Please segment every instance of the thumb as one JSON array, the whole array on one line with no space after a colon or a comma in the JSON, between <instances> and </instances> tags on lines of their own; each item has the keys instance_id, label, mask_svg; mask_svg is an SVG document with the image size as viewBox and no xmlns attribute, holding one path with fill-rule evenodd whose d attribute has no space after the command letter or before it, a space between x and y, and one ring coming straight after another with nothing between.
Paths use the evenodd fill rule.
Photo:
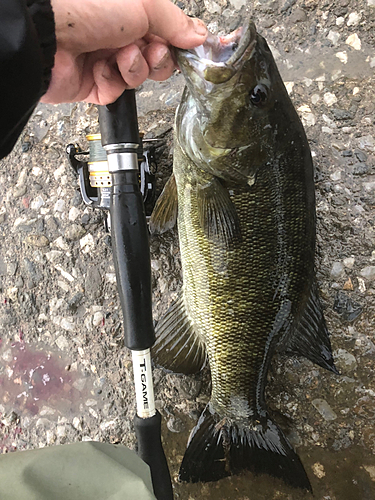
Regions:
<instances>
[{"instance_id":1,"label":"thumb","mask_svg":"<svg viewBox=\"0 0 375 500\"><path fill-rule=\"evenodd\" d=\"M207 29L202 20L190 18L180 9L169 0L144 0L144 7L148 17L149 23L149 33L157 35L164 39L172 45L184 49L188 49L203 44L207 36Z\"/></svg>"}]
</instances>

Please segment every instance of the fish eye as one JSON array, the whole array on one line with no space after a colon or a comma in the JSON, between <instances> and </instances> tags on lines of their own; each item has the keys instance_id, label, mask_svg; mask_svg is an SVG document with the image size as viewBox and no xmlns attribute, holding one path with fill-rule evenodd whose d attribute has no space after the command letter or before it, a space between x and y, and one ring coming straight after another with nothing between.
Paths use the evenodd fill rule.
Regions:
<instances>
[{"instance_id":1,"label":"fish eye","mask_svg":"<svg viewBox=\"0 0 375 500\"><path fill-rule=\"evenodd\" d=\"M256 86L255 86L251 93L250 94L250 100L253 105L258 106L262 104L266 101L267 97L267 89L264 85L260 84Z\"/></svg>"}]
</instances>

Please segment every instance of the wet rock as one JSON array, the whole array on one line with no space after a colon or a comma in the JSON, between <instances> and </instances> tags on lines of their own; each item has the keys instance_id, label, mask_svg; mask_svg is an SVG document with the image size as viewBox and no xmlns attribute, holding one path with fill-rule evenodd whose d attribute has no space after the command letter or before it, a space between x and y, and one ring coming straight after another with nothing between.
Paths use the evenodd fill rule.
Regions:
<instances>
[{"instance_id":1,"label":"wet rock","mask_svg":"<svg viewBox=\"0 0 375 500\"><path fill-rule=\"evenodd\" d=\"M32 246L39 248L42 248L47 246L51 243L50 242L47 237L42 234L30 234L25 238L25 242Z\"/></svg>"},{"instance_id":2,"label":"wet rock","mask_svg":"<svg viewBox=\"0 0 375 500\"><path fill-rule=\"evenodd\" d=\"M333 353L334 358L336 367L338 368L340 372L344 374L348 374L354 371L357 367L357 361L354 355L350 353L344 349L339 349Z\"/></svg>"},{"instance_id":3,"label":"wet rock","mask_svg":"<svg viewBox=\"0 0 375 500\"><path fill-rule=\"evenodd\" d=\"M312 404L320 414L326 421L332 421L336 419L337 418L337 414L332 410L328 403L323 399L319 398L312 400Z\"/></svg>"},{"instance_id":4,"label":"wet rock","mask_svg":"<svg viewBox=\"0 0 375 500\"><path fill-rule=\"evenodd\" d=\"M336 296L333 308L340 316L342 320L350 322L358 318L362 311L362 306L358 303L353 300L349 297L343 292L339 291Z\"/></svg>"},{"instance_id":5,"label":"wet rock","mask_svg":"<svg viewBox=\"0 0 375 500\"><path fill-rule=\"evenodd\" d=\"M202 387L202 383L201 380L196 380L192 378L188 377L190 378L184 378L181 380L180 387L180 391L183 397L190 399L194 399L198 396L200 392Z\"/></svg>"},{"instance_id":6,"label":"wet rock","mask_svg":"<svg viewBox=\"0 0 375 500\"><path fill-rule=\"evenodd\" d=\"M182 420L179 418L175 416L172 416L172 417L168 419L167 424L168 429L172 432L175 433L179 433L184 431L185 430L185 426Z\"/></svg>"}]
</instances>

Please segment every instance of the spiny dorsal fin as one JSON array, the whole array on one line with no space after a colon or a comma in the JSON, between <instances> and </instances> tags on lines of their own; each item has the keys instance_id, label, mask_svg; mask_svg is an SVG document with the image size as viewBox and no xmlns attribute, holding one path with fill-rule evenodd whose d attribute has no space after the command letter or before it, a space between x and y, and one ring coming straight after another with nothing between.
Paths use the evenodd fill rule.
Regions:
<instances>
[{"instance_id":1,"label":"spiny dorsal fin","mask_svg":"<svg viewBox=\"0 0 375 500\"><path fill-rule=\"evenodd\" d=\"M198 186L197 191L199 219L202 227L208 239L220 245L230 246L236 241L241 241L241 234L240 223L236 209L231 199L228 191L217 178L212 178L212 180L203 186Z\"/></svg>"},{"instance_id":2,"label":"spiny dorsal fin","mask_svg":"<svg viewBox=\"0 0 375 500\"><path fill-rule=\"evenodd\" d=\"M283 346L285 350L286 354L292 355L303 356L320 366L336 374L339 374L334 364L329 336L318 294L317 284L314 282L311 288L310 296L306 304L304 311L298 324L293 330L291 335Z\"/></svg>"},{"instance_id":3,"label":"spiny dorsal fin","mask_svg":"<svg viewBox=\"0 0 375 500\"><path fill-rule=\"evenodd\" d=\"M166 313L158 323L155 330L156 334L156 341L152 349L152 357L156 364L177 373L191 374L196 373L202 369L206 363L207 356L204 343L200 336L195 332L193 325L186 312L181 295L170 307Z\"/></svg>"},{"instance_id":4,"label":"spiny dorsal fin","mask_svg":"<svg viewBox=\"0 0 375 500\"><path fill-rule=\"evenodd\" d=\"M177 195L177 188L174 174L172 174L165 185L163 190L156 203L149 221L149 227L151 234L161 234L174 227L177 219L178 206Z\"/></svg>"}]
</instances>

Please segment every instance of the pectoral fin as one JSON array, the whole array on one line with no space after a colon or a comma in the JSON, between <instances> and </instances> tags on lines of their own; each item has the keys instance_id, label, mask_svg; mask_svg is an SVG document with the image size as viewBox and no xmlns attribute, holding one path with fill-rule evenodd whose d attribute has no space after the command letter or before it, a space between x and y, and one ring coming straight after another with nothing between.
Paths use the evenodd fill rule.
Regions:
<instances>
[{"instance_id":1,"label":"pectoral fin","mask_svg":"<svg viewBox=\"0 0 375 500\"><path fill-rule=\"evenodd\" d=\"M166 313L158 323L155 330L156 334L156 341L152 349L152 357L156 364L177 373L191 374L196 373L202 369L206 363L207 358L205 345L199 334L197 334L191 321L187 314L181 295L170 307Z\"/></svg>"},{"instance_id":2,"label":"pectoral fin","mask_svg":"<svg viewBox=\"0 0 375 500\"><path fill-rule=\"evenodd\" d=\"M329 336L318 294L316 283L313 283L310 295L298 325L294 328L292 334L283 346L286 354L303 356L320 366L336 374L339 373L334 364Z\"/></svg>"},{"instance_id":3,"label":"pectoral fin","mask_svg":"<svg viewBox=\"0 0 375 500\"><path fill-rule=\"evenodd\" d=\"M217 178L212 178L212 180L206 184L197 188L198 206L199 219L207 238L216 243L229 247L237 241L241 241L241 232L240 223L236 209L231 199L228 191Z\"/></svg>"},{"instance_id":4,"label":"pectoral fin","mask_svg":"<svg viewBox=\"0 0 375 500\"><path fill-rule=\"evenodd\" d=\"M177 219L178 206L177 197L177 189L174 174L172 174L166 184L156 203L149 222L149 227L151 234L161 234L174 227Z\"/></svg>"}]
</instances>

